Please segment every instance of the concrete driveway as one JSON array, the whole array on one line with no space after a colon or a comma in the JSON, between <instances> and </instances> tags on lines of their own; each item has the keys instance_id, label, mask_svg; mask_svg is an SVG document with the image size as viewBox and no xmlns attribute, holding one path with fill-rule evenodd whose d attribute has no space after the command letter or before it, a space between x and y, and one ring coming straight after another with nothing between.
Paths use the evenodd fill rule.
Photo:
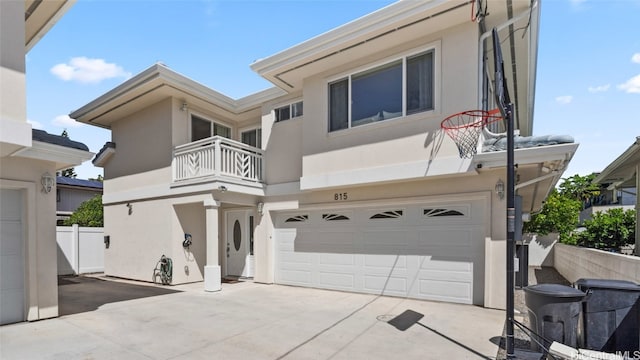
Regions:
<instances>
[{"instance_id":1,"label":"concrete driveway","mask_svg":"<svg viewBox=\"0 0 640 360\"><path fill-rule=\"evenodd\" d=\"M0 358L5 359L494 359L498 351L497 342L503 330L504 312L472 306L274 285L266 285L250 282L224 283L222 292L212 293L203 292L203 283L166 287L130 282L78 276L59 286L61 317L54 319L0 326Z\"/></svg>"}]
</instances>

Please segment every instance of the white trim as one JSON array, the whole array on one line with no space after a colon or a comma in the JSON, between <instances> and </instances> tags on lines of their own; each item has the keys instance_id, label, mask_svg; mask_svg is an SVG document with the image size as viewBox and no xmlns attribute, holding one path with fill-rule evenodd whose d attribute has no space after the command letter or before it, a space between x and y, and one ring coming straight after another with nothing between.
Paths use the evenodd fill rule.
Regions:
<instances>
[{"instance_id":1,"label":"white trim","mask_svg":"<svg viewBox=\"0 0 640 360\"><path fill-rule=\"evenodd\" d=\"M116 152L116 149L112 147L106 147L105 150L100 153L98 157L95 158L92 162L94 166L99 167L104 167L104 164L105 166L107 160Z\"/></svg>"},{"instance_id":2,"label":"white trim","mask_svg":"<svg viewBox=\"0 0 640 360\"><path fill-rule=\"evenodd\" d=\"M471 159L461 159L457 156L441 157L432 160L422 160L399 164L392 164L384 166L367 168L355 169L315 175L309 175L301 177L300 182L300 190L311 190L328 188L351 185L363 185L381 182L404 181L442 175L455 175L460 174L477 175L475 168L471 166L472 162Z\"/></svg>"},{"instance_id":3,"label":"white trim","mask_svg":"<svg viewBox=\"0 0 640 360\"><path fill-rule=\"evenodd\" d=\"M29 52L39 41L42 37L43 38L46 34L64 15L74 4L78 0L64 0L64 4L59 8L55 12L40 28L33 36L25 45L25 54Z\"/></svg>"},{"instance_id":4,"label":"white trim","mask_svg":"<svg viewBox=\"0 0 640 360\"><path fill-rule=\"evenodd\" d=\"M239 193L245 195L264 196L264 191L263 187L257 188L251 187L244 185L218 181L208 181L201 184L177 187L171 187L167 184L148 186L117 192L108 192L103 195L103 204L107 205L126 202L165 197L171 197L198 193L216 191L222 185L228 188L227 192Z\"/></svg>"},{"instance_id":5,"label":"white trim","mask_svg":"<svg viewBox=\"0 0 640 360\"><path fill-rule=\"evenodd\" d=\"M56 170L64 169L72 166L76 166L81 164L85 161L89 160L93 157L94 153L88 151L37 141L33 141L32 147L23 149L16 152L11 156L30 158L40 160L52 161L56 163Z\"/></svg>"},{"instance_id":6,"label":"white trim","mask_svg":"<svg viewBox=\"0 0 640 360\"><path fill-rule=\"evenodd\" d=\"M538 163L550 161L564 160L564 168L573 156L579 145L578 143L570 143L568 144L563 144L526 148L518 149L514 150L514 162L520 164ZM482 165L482 168L500 168L506 166L506 151L495 151L476 154L472 162L477 165Z\"/></svg>"}]
</instances>

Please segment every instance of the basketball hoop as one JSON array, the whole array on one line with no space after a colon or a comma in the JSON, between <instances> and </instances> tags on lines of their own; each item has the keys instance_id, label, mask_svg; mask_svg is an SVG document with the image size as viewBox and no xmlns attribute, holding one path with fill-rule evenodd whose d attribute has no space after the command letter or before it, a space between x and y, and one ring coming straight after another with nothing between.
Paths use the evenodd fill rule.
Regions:
<instances>
[{"instance_id":1,"label":"basketball hoop","mask_svg":"<svg viewBox=\"0 0 640 360\"><path fill-rule=\"evenodd\" d=\"M458 148L460 157L463 158L471 158L476 154L478 141L480 134L485 126L490 123L497 121L503 117L496 115L500 112L496 109L491 111L477 110L470 110L454 114L444 119L441 123L441 127L450 138L454 141Z\"/></svg>"}]
</instances>

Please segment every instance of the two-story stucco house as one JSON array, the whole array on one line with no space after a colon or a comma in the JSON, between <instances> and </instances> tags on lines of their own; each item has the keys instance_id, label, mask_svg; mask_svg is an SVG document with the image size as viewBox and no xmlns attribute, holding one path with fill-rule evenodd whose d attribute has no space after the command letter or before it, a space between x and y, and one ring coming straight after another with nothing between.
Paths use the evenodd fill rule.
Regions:
<instances>
[{"instance_id":1,"label":"two-story stucco house","mask_svg":"<svg viewBox=\"0 0 640 360\"><path fill-rule=\"evenodd\" d=\"M26 70L25 55L47 32L70 7L74 1L62 0L34 1L4 1L0 2L0 324L54 317L58 315L58 305L56 251L56 210L55 173L59 170L78 165L94 156L84 144L39 130L33 129L27 121Z\"/></svg>"},{"instance_id":2,"label":"two-story stucco house","mask_svg":"<svg viewBox=\"0 0 640 360\"><path fill-rule=\"evenodd\" d=\"M532 135L539 10L538 1L489 1L490 13L484 17L484 1L476 19L471 18L473 3L466 1L401 1L252 64L251 68L276 86L240 99L232 99L202 85L161 64L154 65L69 115L78 121L111 130L112 139L94 159L94 164L104 168L105 233L111 240L105 252L105 274L149 281L162 254L173 259L173 284L203 281L205 290L219 290L222 276L252 277L254 281L457 302L500 308L504 306L505 276L506 202L498 188L505 180L506 151L486 151L482 146L472 158L461 159L456 144L442 133L441 121L450 114L472 109L493 109L491 28L497 27L503 39L507 78L517 113L515 122L522 136ZM575 152L577 143L522 148L516 151L518 189L525 214L537 210Z\"/></svg>"}]
</instances>

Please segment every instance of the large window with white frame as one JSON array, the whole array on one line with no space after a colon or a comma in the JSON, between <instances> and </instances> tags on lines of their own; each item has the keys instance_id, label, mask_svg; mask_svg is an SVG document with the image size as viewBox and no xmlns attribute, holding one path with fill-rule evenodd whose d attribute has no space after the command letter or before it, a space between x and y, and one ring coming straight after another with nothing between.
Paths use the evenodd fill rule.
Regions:
<instances>
[{"instance_id":1,"label":"large window with white frame","mask_svg":"<svg viewBox=\"0 0 640 360\"><path fill-rule=\"evenodd\" d=\"M274 109L275 119L276 122L279 122L303 116L303 101L293 103L283 106Z\"/></svg>"},{"instance_id":2,"label":"large window with white frame","mask_svg":"<svg viewBox=\"0 0 640 360\"><path fill-rule=\"evenodd\" d=\"M329 128L330 132L395 118L421 112L434 110L435 96L435 49L430 49L387 62L373 68L351 74L329 83L328 87L329 107Z\"/></svg>"},{"instance_id":3,"label":"large window with white frame","mask_svg":"<svg viewBox=\"0 0 640 360\"><path fill-rule=\"evenodd\" d=\"M213 136L220 136L228 138L231 138L231 128L218 123L193 114L191 116L191 141L195 141L207 138Z\"/></svg>"}]
</instances>

